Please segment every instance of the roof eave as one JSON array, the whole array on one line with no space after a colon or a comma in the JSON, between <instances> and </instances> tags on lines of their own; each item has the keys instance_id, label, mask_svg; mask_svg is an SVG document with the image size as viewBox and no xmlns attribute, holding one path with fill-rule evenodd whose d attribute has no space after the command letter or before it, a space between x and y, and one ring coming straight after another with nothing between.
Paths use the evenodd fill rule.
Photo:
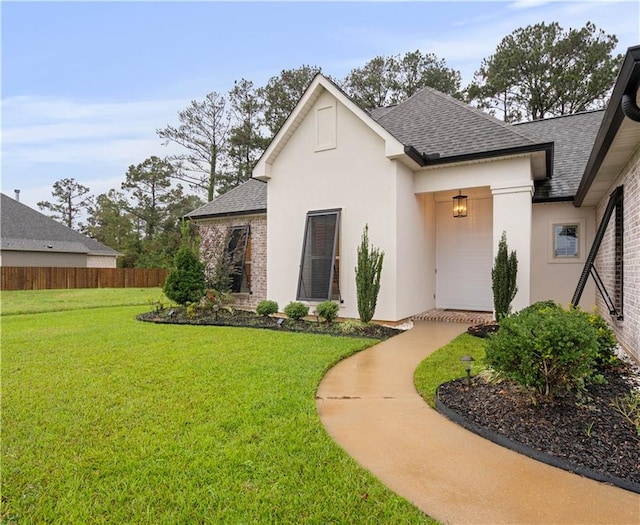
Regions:
<instances>
[{"instance_id":1,"label":"roof eave","mask_svg":"<svg viewBox=\"0 0 640 525\"><path fill-rule=\"evenodd\" d=\"M593 183L615 137L625 117L621 105L623 95L631 89L636 89L640 80L640 46L635 46L628 49L606 110L583 175L574 199L574 206L580 207L584 201Z\"/></svg>"},{"instance_id":2,"label":"roof eave","mask_svg":"<svg viewBox=\"0 0 640 525\"><path fill-rule=\"evenodd\" d=\"M209 214L197 215L189 214L182 217L186 220L192 220L215 219L233 217L266 214L267 212L266 208L260 208L260 209L229 212Z\"/></svg>"},{"instance_id":3,"label":"roof eave","mask_svg":"<svg viewBox=\"0 0 640 525\"><path fill-rule=\"evenodd\" d=\"M483 160L495 157L503 157L530 153L545 152L545 159L546 175L548 179L552 174L553 166L554 142L542 143L505 148L444 157L438 157L421 155L423 162L422 166L428 167L453 163L468 162L476 160Z\"/></svg>"}]
</instances>

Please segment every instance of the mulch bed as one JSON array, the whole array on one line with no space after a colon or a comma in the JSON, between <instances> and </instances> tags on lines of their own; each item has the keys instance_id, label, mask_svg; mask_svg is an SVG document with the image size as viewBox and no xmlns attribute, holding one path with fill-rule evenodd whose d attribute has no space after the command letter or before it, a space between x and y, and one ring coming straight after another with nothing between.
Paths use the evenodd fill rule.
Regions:
<instances>
[{"instance_id":1,"label":"mulch bed","mask_svg":"<svg viewBox=\"0 0 640 525\"><path fill-rule=\"evenodd\" d=\"M169 309L164 309L141 314L136 318L141 321L170 324L229 326L268 329L280 331L321 334L340 336L373 338L375 339L384 340L399 334L402 330L373 323L359 326L350 325L348 332L339 322L328 323L314 320L293 320L285 318L258 315L254 312L235 309L232 313L222 309L216 312L198 312L190 317L183 306Z\"/></svg>"},{"instance_id":2,"label":"mulch bed","mask_svg":"<svg viewBox=\"0 0 640 525\"><path fill-rule=\"evenodd\" d=\"M635 426L613 408L612 403L615 399L629 394L633 386L637 387L638 371L629 364L604 370L606 384L589 385L581 397L574 392L550 398L534 394L506 380L496 384L482 376L473 378L471 386L467 386L465 378L441 385L438 392L439 404L453 413L458 422L476 432L489 438L509 446L508 442L515 443L514 449L524 453L530 448L533 457L577 473L603 481L607 481L640 494L640 439Z\"/></svg>"}]
</instances>

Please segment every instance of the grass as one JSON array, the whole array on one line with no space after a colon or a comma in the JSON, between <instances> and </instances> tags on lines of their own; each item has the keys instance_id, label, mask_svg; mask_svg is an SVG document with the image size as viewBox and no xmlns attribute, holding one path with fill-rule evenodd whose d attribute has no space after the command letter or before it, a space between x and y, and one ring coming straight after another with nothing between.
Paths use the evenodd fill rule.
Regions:
<instances>
[{"instance_id":1,"label":"grass","mask_svg":"<svg viewBox=\"0 0 640 525\"><path fill-rule=\"evenodd\" d=\"M418 392L431 407L435 407L435 395L437 387L441 384L465 375L464 366L460 360L462 356L468 355L473 357L475 361L471 371L474 375L484 368L482 364L486 340L463 333L446 345L437 350L420 363L414 374L414 383Z\"/></svg>"},{"instance_id":2,"label":"grass","mask_svg":"<svg viewBox=\"0 0 640 525\"><path fill-rule=\"evenodd\" d=\"M99 293L98 304L76 298L68 300L81 305L83 309L2 317L2 523L401 523L434 523L430 518L390 491L359 466L330 439L319 421L314 399L317 386L326 371L339 360L372 344L370 340L216 327L161 325L136 322L134 316L150 307L134 306L94 308L112 302ZM45 302L35 294L24 308Z\"/></svg>"},{"instance_id":3,"label":"grass","mask_svg":"<svg viewBox=\"0 0 640 525\"><path fill-rule=\"evenodd\" d=\"M28 314L71 310L87 308L96 308L118 306L146 305L151 310L151 303L163 299L168 305L169 301L164 296L161 288L101 288L97 289L68 289L13 291L0 291L0 308L2 316L22 314Z\"/></svg>"}]
</instances>

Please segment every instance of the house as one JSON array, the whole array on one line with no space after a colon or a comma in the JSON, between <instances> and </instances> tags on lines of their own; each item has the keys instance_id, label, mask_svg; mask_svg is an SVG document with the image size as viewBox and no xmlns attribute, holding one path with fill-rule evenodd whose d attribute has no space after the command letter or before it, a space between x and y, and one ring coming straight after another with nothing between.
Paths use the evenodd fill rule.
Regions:
<instances>
[{"instance_id":1,"label":"house","mask_svg":"<svg viewBox=\"0 0 640 525\"><path fill-rule=\"evenodd\" d=\"M260 300L267 299L267 276L266 272L267 246L267 184L255 179L250 180L186 215L186 218L200 225L201 247L213 244L229 235L229 243L226 248L236 250L239 267L232 283L232 290L235 294L235 304L239 306L255 308Z\"/></svg>"},{"instance_id":2,"label":"house","mask_svg":"<svg viewBox=\"0 0 640 525\"><path fill-rule=\"evenodd\" d=\"M595 198L583 205L574 205L574 198L585 178L592 149L610 111L600 110L510 126L441 92L425 88L397 106L365 112L330 80L318 74L254 168L252 180L236 189L226 202L237 199L244 192L260 191L267 203L258 213L267 238L260 265L252 259L254 277L266 281L266 290L253 288L253 303L269 297L282 307L294 299L313 304L329 299L340 302L340 316L357 318L355 279L356 253L364 226L368 225L370 242L386 252L375 319L397 321L433 308L482 311L493 311L490 271L502 232L518 258L518 292L512 305L516 311L538 300L551 299L566 305L571 301L589 255L598 227ZM225 195L189 215L205 227L207 221L232 221L236 227L254 219L256 211L223 207L207 217L202 208L215 209ZM589 279L580 296L579 305L589 310L596 302L596 285ZM265 240L253 225L250 234L253 244Z\"/></svg>"},{"instance_id":3,"label":"house","mask_svg":"<svg viewBox=\"0 0 640 525\"><path fill-rule=\"evenodd\" d=\"M589 255L595 271L585 266L584 279L590 274L601 281L602 291L597 294L597 307L601 314L608 320L621 344L640 362L640 111L638 107L640 82L640 45L628 50L588 160L584 174L577 189L574 204L579 209L595 209L599 233Z\"/></svg>"},{"instance_id":4,"label":"house","mask_svg":"<svg viewBox=\"0 0 640 525\"><path fill-rule=\"evenodd\" d=\"M1 193L0 207L1 214L0 235L0 265L7 267L70 267L115 268L118 252L62 224Z\"/></svg>"}]
</instances>

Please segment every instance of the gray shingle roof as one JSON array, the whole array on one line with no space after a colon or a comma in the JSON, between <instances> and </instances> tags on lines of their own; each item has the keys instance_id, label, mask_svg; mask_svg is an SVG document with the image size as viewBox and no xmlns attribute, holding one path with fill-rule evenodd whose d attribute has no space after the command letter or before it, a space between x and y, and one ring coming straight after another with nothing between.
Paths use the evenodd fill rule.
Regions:
<instances>
[{"instance_id":1,"label":"gray shingle roof","mask_svg":"<svg viewBox=\"0 0 640 525\"><path fill-rule=\"evenodd\" d=\"M534 197L534 201L554 200L570 200L575 194L579 185L604 114L604 110L599 110L517 124L512 126L535 140L537 138L554 143L554 152L553 173L552 177L537 183Z\"/></svg>"},{"instance_id":2,"label":"gray shingle roof","mask_svg":"<svg viewBox=\"0 0 640 525\"><path fill-rule=\"evenodd\" d=\"M504 149L531 146L537 142L501 121L452 97L431 88L424 88L399 105L389 108L378 109L371 112L373 118L406 146L412 146L421 153L432 154L439 154L441 158L473 154Z\"/></svg>"},{"instance_id":3,"label":"gray shingle roof","mask_svg":"<svg viewBox=\"0 0 640 525\"><path fill-rule=\"evenodd\" d=\"M52 219L4 194L0 194L1 198L0 202L1 208L0 212L1 220L0 230L1 246L2 250L37 251L79 253L94 255L101 255L118 256L118 252Z\"/></svg>"},{"instance_id":4,"label":"gray shingle roof","mask_svg":"<svg viewBox=\"0 0 640 525\"><path fill-rule=\"evenodd\" d=\"M267 183L254 179L250 179L233 189L217 197L208 203L186 215L186 218L197 219L233 215L259 213L266 213L267 207Z\"/></svg>"}]
</instances>

